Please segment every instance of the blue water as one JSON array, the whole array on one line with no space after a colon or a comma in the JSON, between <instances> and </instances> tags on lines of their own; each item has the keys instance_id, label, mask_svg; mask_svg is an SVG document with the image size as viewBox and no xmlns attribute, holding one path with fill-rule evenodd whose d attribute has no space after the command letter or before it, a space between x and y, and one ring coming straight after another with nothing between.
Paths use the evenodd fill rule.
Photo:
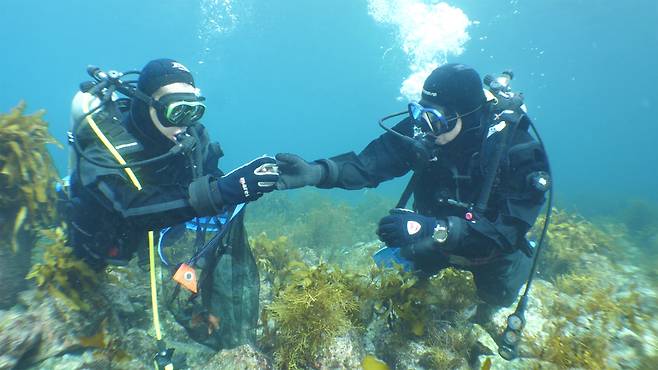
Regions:
<instances>
[{"instance_id":1,"label":"blue water","mask_svg":"<svg viewBox=\"0 0 658 370\"><path fill-rule=\"evenodd\" d=\"M437 60L460 61L474 66L482 73L497 73L509 67L515 71L514 87L524 92L530 111L546 142L554 170L560 203L584 209L611 209L631 198L658 200L658 118L658 94L654 86L658 80L658 2L651 0L620 1L572 0L536 1L451 1L449 6L463 13L471 24L460 29L450 17L428 18L425 12L389 23L373 15L373 8L424 4L417 0L258 1L254 0L197 1L183 0L117 0L113 2L6 0L0 13L0 39L3 51L0 63L0 111L7 111L23 98L28 104L28 111L44 108L54 136L65 143L70 103L79 82L86 80L85 66L92 63L106 69L140 69L148 60L166 56L179 60L191 68L210 108L204 121L214 138L220 140L226 153L221 167L227 170L261 154L291 151L310 159L361 149L381 132L375 121L382 116L405 108L400 86L410 73L410 53L404 51L402 29L420 30L420 41L445 42L443 34L422 34L427 24L445 24L448 33L465 31L468 39L437 54ZM52 149L60 170L65 171L66 151ZM384 186L383 191L395 195L404 184L400 181ZM438 7L437 1L425 1L426 6ZM414 52L433 51L430 45Z\"/></svg>"}]
</instances>

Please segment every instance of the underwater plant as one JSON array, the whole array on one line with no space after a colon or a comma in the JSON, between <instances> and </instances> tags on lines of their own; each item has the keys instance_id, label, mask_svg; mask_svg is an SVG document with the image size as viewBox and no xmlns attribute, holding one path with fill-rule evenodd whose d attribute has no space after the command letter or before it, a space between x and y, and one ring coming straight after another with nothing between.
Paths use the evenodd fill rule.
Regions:
<instances>
[{"instance_id":1,"label":"underwater plant","mask_svg":"<svg viewBox=\"0 0 658 370\"><path fill-rule=\"evenodd\" d=\"M632 262L643 270L648 272L650 277L658 284L658 205L647 200L636 199L628 202L620 214L620 218L623 223L616 228L625 229L627 240L631 242L635 253L630 253Z\"/></svg>"},{"instance_id":2,"label":"underwater plant","mask_svg":"<svg viewBox=\"0 0 658 370\"><path fill-rule=\"evenodd\" d=\"M658 355L648 356L646 355L641 358L641 361L638 368L641 369L657 369L658 367Z\"/></svg>"},{"instance_id":3,"label":"underwater plant","mask_svg":"<svg viewBox=\"0 0 658 370\"><path fill-rule=\"evenodd\" d=\"M601 369L602 370L611 368L604 362L608 353L609 343L598 331L588 328L581 332L575 333L565 329L565 322L555 326L548 339L542 348L537 350L536 356L557 365L561 368Z\"/></svg>"},{"instance_id":4,"label":"underwater plant","mask_svg":"<svg viewBox=\"0 0 658 370\"><path fill-rule=\"evenodd\" d=\"M431 292L428 292L433 295L433 302L444 310L461 311L476 304L479 300L476 291L475 284L472 273L452 268L448 268L443 270L437 275L431 278Z\"/></svg>"},{"instance_id":5,"label":"underwater plant","mask_svg":"<svg viewBox=\"0 0 658 370\"><path fill-rule=\"evenodd\" d=\"M55 219L55 195L54 183L59 178L45 144L58 144L48 132L47 124L43 119L43 111L30 115L24 115L25 103L22 102L8 114L0 114L0 282L0 309L13 306L17 298L17 293L24 289L26 282L24 278L30 267L30 257L37 230L53 223Z\"/></svg>"},{"instance_id":6,"label":"underwater plant","mask_svg":"<svg viewBox=\"0 0 658 370\"><path fill-rule=\"evenodd\" d=\"M275 239L268 238L267 234L263 232L249 240L260 274L264 274L264 278L272 284L274 292L278 292L289 280L294 268L304 267L300 253L298 249L291 246L288 238L284 236L280 236Z\"/></svg>"},{"instance_id":7,"label":"underwater plant","mask_svg":"<svg viewBox=\"0 0 658 370\"><path fill-rule=\"evenodd\" d=\"M289 235L288 230L291 222L295 221L295 216L298 210L298 203L293 201L287 192L273 192L262 198L253 206L248 208L245 218L245 223L249 230L258 230L259 233L264 232L271 237L275 238L279 236Z\"/></svg>"},{"instance_id":8,"label":"underwater plant","mask_svg":"<svg viewBox=\"0 0 658 370\"><path fill-rule=\"evenodd\" d=\"M290 282L266 309L275 324L274 334L275 338L275 359L278 367L288 369L306 368L308 364L312 363L325 347L335 338L346 333L353 325L350 318L358 306L347 285L343 280L341 272L324 263L315 266L298 268L293 271Z\"/></svg>"},{"instance_id":9,"label":"underwater plant","mask_svg":"<svg viewBox=\"0 0 658 370\"><path fill-rule=\"evenodd\" d=\"M264 327L264 336L261 340L266 347L272 346L278 364L285 368L297 368L309 363L331 339L343 333L350 328L364 328L371 322L373 315L386 321L397 339L426 336L431 318L451 316L478 301L472 274L454 269L447 269L432 278L419 279L417 275L397 269L379 268L370 263L362 268L367 274L357 270L347 270L322 262L315 266L310 266L301 261L301 253L283 236L271 240L264 232L250 241L260 270L272 284L274 301L266 307L261 317ZM459 347L457 358L468 351L457 345L457 337L467 331L452 331L453 347Z\"/></svg>"},{"instance_id":10,"label":"underwater plant","mask_svg":"<svg viewBox=\"0 0 658 370\"><path fill-rule=\"evenodd\" d=\"M8 244L15 253L18 247L16 237L19 231L25 228L33 230L43 226L51 225L55 218L55 202L56 196L53 184L59 179L51 157L45 144L53 144L61 146L48 132L48 124L43 120L44 110L31 115L24 115L25 104L23 101L8 114L0 114L0 190L0 210L3 221L0 225L0 236L2 244Z\"/></svg>"},{"instance_id":11,"label":"underwater plant","mask_svg":"<svg viewBox=\"0 0 658 370\"><path fill-rule=\"evenodd\" d=\"M572 272L578 268L582 255L589 253L597 253L620 259L621 255L615 245L615 237L607 233L600 228L578 215L562 210L554 209L551 221L547 233L547 245L542 252L538 269L546 278L554 278L558 275ZM541 216L530 233L532 238L539 235L539 226L543 225L543 216Z\"/></svg>"},{"instance_id":12,"label":"underwater plant","mask_svg":"<svg viewBox=\"0 0 658 370\"><path fill-rule=\"evenodd\" d=\"M599 274L593 273L582 274L572 273L558 276L555 283L557 290L572 297L569 301L561 300L554 302L551 309L556 316L566 318L570 321L574 321L580 316L587 315L599 318L602 326L614 325L619 328L626 326L637 332L642 330L637 321L645 316L641 309L640 296L635 286L624 287L624 291L619 293L619 288Z\"/></svg>"},{"instance_id":13,"label":"underwater plant","mask_svg":"<svg viewBox=\"0 0 658 370\"><path fill-rule=\"evenodd\" d=\"M99 282L99 275L95 272L83 261L74 256L71 248L66 245L66 233L62 227L57 228L41 230L40 234L43 251L42 262L35 263L26 278L34 280L41 295L47 294L62 301L71 309L77 311L88 311L91 307L83 297L95 296Z\"/></svg>"},{"instance_id":14,"label":"underwater plant","mask_svg":"<svg viewBox=\"0 0 658 370\"><path fill-rule=\"evenodd\" d=\"M292 195L285 193L274 193L259 201L258 205L251 208L246 222L249 229L267 233L272 238L286 236L291 244L299 248L311 249L326 261L333 263L340 263L344 254L350 252L355 244L361 242L369 242L376 239L375 231L378 220L385 215L393 202L374 195L365 195L358 204L352 205L323 194L315 190L304 190L300 194Z\"/></svg>"},{"instance_id":15,"label":"underwater plant","mask_svg":"<svg viewBox=\"0 0 658 370\"><path fill-rule=\"evenodd\" d=\"M414 274L410 272L404 272L398 265L396 269L384 269L374 268L371 272L371 289L373 296L369 297L374 303L375 314L386 319L389 326L394 326L401 335L412 333L416 336L422 336L425 332L425 319L428 314L427 297L428 299L427 288L429 282L425 279L421 280Z\"/></svg>"},{"instance_id":16,"label":"underwater plant","mask_svg":"<svg viewBox=\"0 0 658 370\"><path fill-rule=\"evenodd\" d=\"M125 340L120 336L115 335L108 329L108 320L104 319L100 324L97 330L93 335L87 336L82 336L78 338L81 347L94 349L94 357L107 360L106 364L111 368L131 368L129 362L134 358L127 352Z\"/></svg>"},{"instance_id":17,"label":"underwater plant","mask_svg":"<svg viewBox=\"0 0 658 370\"><path fill-rule=\"evenodd\" d=\"M422 356L421 363L424 367L432 369L451 369L464 367L474 357L478 337L473 329L473 324L462 322L443 322L443 325L435 327L430 331L427 343L430 347Z\"/></svg>"},{"instance_id":18,"label":"underwater plant","mask_svg":"<svg viewBox=\"0 0 658 370\"><path fill-rule=\"evenodd\" d=\"M635 241L642 246L650 241L652 237L658 233L658 208L656 204L653 204L646 200L634 199L636 200L629 201L621 213L621 219L629 231L629 236Z\"/></svg>"},{"instance_id":19,"label":"underwater plant","mask_svg":"<svg viewBox=\"0 0 658 370\"><path fill-rule=\"evenodd\" d=\"M610 265L605 271L590 271L578 273L574 272L558 276L555 280L555 286L559 293L546 308L546 316L552 318L547 329L547 337L538 344L528 340L530 354L542 360L551 362L562 368L608 369L612 368L609 362L610 353L615 345L617 333L630 330L637 335L642 335L647 328L646 323L650 321L650 316L645 312L648 308L634 284L621 284L605 275L619 276L620 272L614 270L614 265Z\"/></svg>"},{"instance_id":20,"label":"underwater plant","mask_svg":"<svg viewBox=\"0 0 658 370\"><path fill-rule=\"evenodd\" d=\"M315 191L310 191L299 197L299 210L289 230L293 244L303 248L311 249L328 262L337 263L341 261L343 254L350 251L356 243L369 241L376 239L375 228L376 222L387 213L387 209L378 210L376 204L371 205L367 203L371 198L367 197L361 204L355 207L344 202L336 200Z\"/></svg>"},{"instance_id":21,"label":"underwater plant","mask_svg":"<svg viewBox=\"0 0 658 370\"><path fill-rule=\"evenodd\" d=\"M375 303L375 310L380 317L384 317L397 327L403 335L411 334L421 338L426 332L428 318L433 317L433 311L442 316L450 316L478 302L473 278L471 273L450 268L443 270L438 274L428 279L421 279L412 272L405 272L400 269L382 269L374 268L371 274L370 295L369 299Z\"/></svg>"}]
</instances>

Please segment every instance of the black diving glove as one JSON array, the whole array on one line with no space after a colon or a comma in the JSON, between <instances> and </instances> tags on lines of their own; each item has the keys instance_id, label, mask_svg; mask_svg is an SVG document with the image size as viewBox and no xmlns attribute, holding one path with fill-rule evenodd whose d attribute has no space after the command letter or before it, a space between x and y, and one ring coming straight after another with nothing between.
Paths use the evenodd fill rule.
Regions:
<instances>
[{"instance_id":1,"label":"black diving glove","mask_svg":"<svg viewBox=\"0 0 658 370\"><path fill-rule=\"evenodd\" d=\"M429 261L434 260L437 256L439 249L434 239L430 236L400 248L400 255L405 258L416 263L419 268L424 270L423 266ZM432 263L429 264L431 267Z\"/></svg>"},{"instance_id":2,"label":"black diving glove","mask_svg":"<svg viewBox=\"0 0 658 370\"><path fill-rule=\"evenodd\" d=\"M280 153L275 156L277 161L278 168L280 172L279 179L276 185L277 189L282 190L300 188L306 186L316 186L322 182L326 175L326 170L323 165L316 163L311 163L306 161L302 158L294 154L286 153Z\"/></svg>"},{"instance_id":3,"label":"black diving glove","mask_svg":"<svg viewBox=\"0 0 658 370\"><path fill-rule=\"evenodd\" d=\"M276 164L276 160L272 157L266 156L262 156L233 170L217 180L217 185L224 205L234 205L256 200L264 194L272 191L276 189L276 184L279 179L278 170Z\"/></svg>"},{"instance_id":4,"label":"black diving glove","mask_svg":"<svg viewBox=\"0 0 658 370\"><path fill-rule=\"evenodd\" d=\"M407 209L396 208L390 211L388 216L383 217L379 223L377 233L381 241L390 247L404 247L415 243L428 237L432 237L438 222L435 218L422 215Z\"/></svg>"},{"instance_id":5,"label":"black diving glove","mask_svg":"<svg viewBox=\"0 0 658 370\"><path fill-rule=\"evenodd\" d=\"M436 265L436 259L442 253L454 253L459 246L461 241L465 236L465 221L458 217L450 216L445 219L439 219L435 220L433 231L431 235L422 237L417 241L401 247L400 254L405 258L415 262L420 269L428 271L433 269Z\"/></svg>"},{"instance_id":6,"label":"black diving glove","mask_svg":"<svg viewBox=\"0 0 658 370\"><path fill-rule=\"evenodd\" d=\"M263 156L235 169L219 179L209 175L198 178L191 183L188 188L190 205L194 208L198 216L207 216L219 214L225 206L230 206L255 200L259 198L265 193L275 190L279 177L275 159L271 157Z\"/></svg>"}]
</instances>

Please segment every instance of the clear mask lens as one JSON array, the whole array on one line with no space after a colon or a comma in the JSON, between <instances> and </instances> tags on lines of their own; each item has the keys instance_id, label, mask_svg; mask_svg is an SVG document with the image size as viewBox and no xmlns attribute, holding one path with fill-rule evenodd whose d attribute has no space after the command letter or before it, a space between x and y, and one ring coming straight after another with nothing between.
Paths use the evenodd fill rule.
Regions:
<instances>
[{"instance_id":1,"label":"clear mask lens","mask_svg":"<svg viewBox=\"0 0 658 370\"><path fill-rule=\"evenodd\" d=\"M411 102L408 106L409 115L413 118L417 126L424 132L439 135L444 132L448 131L448 121L442 113L435 109L426 108L419 104Z\"/></svg>"},{"instance_id":2,"label":"clear mask lens","mask_svg":"<svg viewBox=\"0 0 658 370\"><path fill-rule=\"evenodd\" d=\"M190 116L190 120L193 121L193 122L198 120L201 119L205 111L205 105L201 104L203 105L198 105L195 109L191 114Z\"/></svg>"},{"instance_id":3,"label":"clear mask lens","mask_svg":"<svg viewBox=\"0 0 658 370\"><path fill-rule=\"evenodd\" d=\"M185 114L186 110L186 107L182 105L178 105L170 110L170 112L168 115L168 119L173 122L176 122L182 119L182 118Z\"/></svg>"},{"instance_id":4,"label":"clear mask lens","mask_svg":"<svg viewBox=\"0 0 658 370\"><path fill-rule=\"evenodd\" d=\"M165 116L169 122L174 126L181 125L181 124L188 125L200 119L203 115L205 111L205 105L201 102L178 101L178 102L170 103L167 107Z\"/></svg>"}]
</instances>

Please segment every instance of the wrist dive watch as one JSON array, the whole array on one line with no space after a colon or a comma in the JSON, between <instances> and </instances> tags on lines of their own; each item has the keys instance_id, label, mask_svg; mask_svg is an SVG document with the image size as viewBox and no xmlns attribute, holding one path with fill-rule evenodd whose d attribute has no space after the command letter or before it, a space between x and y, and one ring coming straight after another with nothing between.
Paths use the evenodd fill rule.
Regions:
<instances>
[{"instance_id":1,"label":"wrist dive watch","mask_svg":"<svg viewBox=\"0 0 658 370\"><path fill-rule=\"evenodd\" d=\"M439 220L436 227L435 227L433 235L433 239L437 242L443 244L441 243L447 242L446 241L448 237L448 226L446 221L444 220Z\"/></svg>"}]
</instances>

